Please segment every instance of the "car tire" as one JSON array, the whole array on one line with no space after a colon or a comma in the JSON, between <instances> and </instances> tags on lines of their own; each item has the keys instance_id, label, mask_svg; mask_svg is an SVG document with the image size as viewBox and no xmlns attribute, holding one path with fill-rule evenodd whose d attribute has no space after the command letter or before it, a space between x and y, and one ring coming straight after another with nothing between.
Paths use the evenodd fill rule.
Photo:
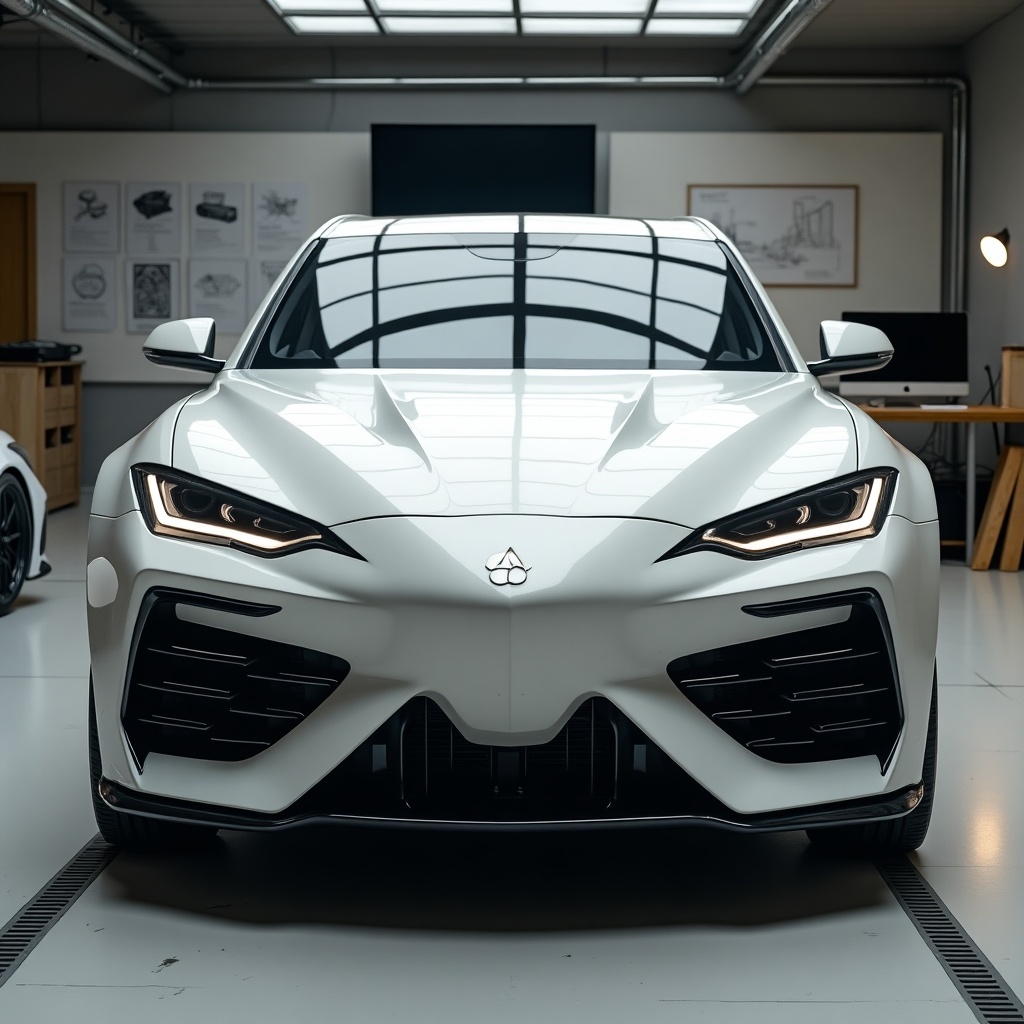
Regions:
<instances>
[{"instance_id":1,"label":"car tire","mask_svg":"<svg viewBox=\"0 0 1024 1024\"><path fill-rule=\"evenodd\" d=\"M19 481L12 473L0 474L0 616L7 614L11 609L21 590L27 574L32 550L32 520L29 499Z\"/></svg>"},{"instance_id":2,"label":"car tire","mask_svg":"<svg viewBox=\"0 0 1024 1024\"><path fill-rule=\"evenodd\" d=\"M101 776L102 765L99 747L93 687L90 678L89 699L89 734L90 780L94 814L99 832L105 841L124 850L145 854L151 854L196 851L208 848L217 836L217 828L191 825L140 816L118 811L108 806L99 795L98 789Z\"/></svg>"},{"instance_id":3,"label":"car tire","mask_svg":"<svg viewBox=\"0 0 1024 1024\"><path fill-rule=\"evenodd\" d=\"M937 679L933 678L930 712L922 777L924 792L922 800L910 813L898 818L881 821L821 828L807 831L808 838L816 849L831 855L882 858L912 851L920 847L928 833L934 798L937 757Z\"/></svg>"}]
</instances>

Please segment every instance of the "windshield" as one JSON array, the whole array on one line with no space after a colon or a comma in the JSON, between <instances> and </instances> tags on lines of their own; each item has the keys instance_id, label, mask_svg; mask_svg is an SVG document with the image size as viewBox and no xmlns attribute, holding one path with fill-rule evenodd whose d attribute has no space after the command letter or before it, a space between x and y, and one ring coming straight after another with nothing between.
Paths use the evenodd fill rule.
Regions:
<instances>
[{"instance_id":1,"label":"windshield","mask_svg":"<svg viewBox=\"0 0 1024 1024\"><path fill-rule=\"evenodd\" d=\"M723 369L781 370L780 359L745 287L718 242L638 235L503 233L458 235L384 232L378 235L323 239L313 248L260 337L247 364L253 367L426 368Z\"/></svg>"}]
</instances>

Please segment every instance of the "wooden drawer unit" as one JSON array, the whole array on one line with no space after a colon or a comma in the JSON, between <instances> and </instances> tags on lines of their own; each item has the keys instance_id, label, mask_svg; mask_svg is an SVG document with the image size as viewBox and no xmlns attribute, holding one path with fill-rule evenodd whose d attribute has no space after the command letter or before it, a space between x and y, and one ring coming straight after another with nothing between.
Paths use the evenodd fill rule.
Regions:
<instances>
[{"instance_id":1,"label":"wooden drawer unit","mask_svg":"<svg viewBox=\"0 0 1024 1024\"><path fill-rule=\"evenodd\" d=\"M11 434L29 452L36 474L47 491L47 509L53 509L78 503L80 494L81 441L80 434L81 412L81 362L52 362L48 363L0 363L0 428Z\"/></svg>"}]
</instances>

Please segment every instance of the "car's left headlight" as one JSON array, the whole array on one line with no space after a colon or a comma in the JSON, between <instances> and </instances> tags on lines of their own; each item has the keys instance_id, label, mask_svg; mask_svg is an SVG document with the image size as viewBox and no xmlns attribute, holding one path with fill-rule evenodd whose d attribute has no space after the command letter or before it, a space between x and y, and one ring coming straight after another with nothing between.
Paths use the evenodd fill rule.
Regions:
<instances>
[{"instance_id":1,"label":"car's left headlight","mask_svg":"<svg viewBox=\"0 0 1024 1024\"><path fill-rule=\"evenodd\" d=\"M297 515L221 486L162 466L136 465L131 469L136 492L147 526L154 534L234 547L267 558L313 547L325 548L365 561L362 556L328 529Z\"/></svg>"},{"instance_id":2,"label":"car's left headlight","mask_svg":"<svg viewBox=\"0 0 1024 1024\"><path fill-rule=\"evenodd\" d=\"M894 468L879 468L837 479L777 501L761 505L730 516L696 531L661 557L660 561L698 550L713 550L744 558L764 558L809 547L867 538L878 533L890 505L897 474Z\"/></svg>"}]
</instances>

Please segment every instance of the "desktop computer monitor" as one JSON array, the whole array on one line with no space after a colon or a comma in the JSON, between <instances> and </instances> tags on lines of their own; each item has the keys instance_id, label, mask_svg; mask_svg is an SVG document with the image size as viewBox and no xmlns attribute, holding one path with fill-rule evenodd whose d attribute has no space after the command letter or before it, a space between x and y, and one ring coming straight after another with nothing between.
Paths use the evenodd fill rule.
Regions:
<instances>
[{"instance_id":1,"label":"desktop computer monitor","mask_svg":"<svg viewBox=\"0 0 1024 1024\"><path fill-rule=\"evenodd\" d=\"M841 376L839 380L839 393L845 397L892 397L913 398L966 396L969 392L967 315L963 313L907 313L843 312L842 320L867 324L882 330L892 343L894 353L890 363L878 370Z\"/></svg>"}]
</instances>

